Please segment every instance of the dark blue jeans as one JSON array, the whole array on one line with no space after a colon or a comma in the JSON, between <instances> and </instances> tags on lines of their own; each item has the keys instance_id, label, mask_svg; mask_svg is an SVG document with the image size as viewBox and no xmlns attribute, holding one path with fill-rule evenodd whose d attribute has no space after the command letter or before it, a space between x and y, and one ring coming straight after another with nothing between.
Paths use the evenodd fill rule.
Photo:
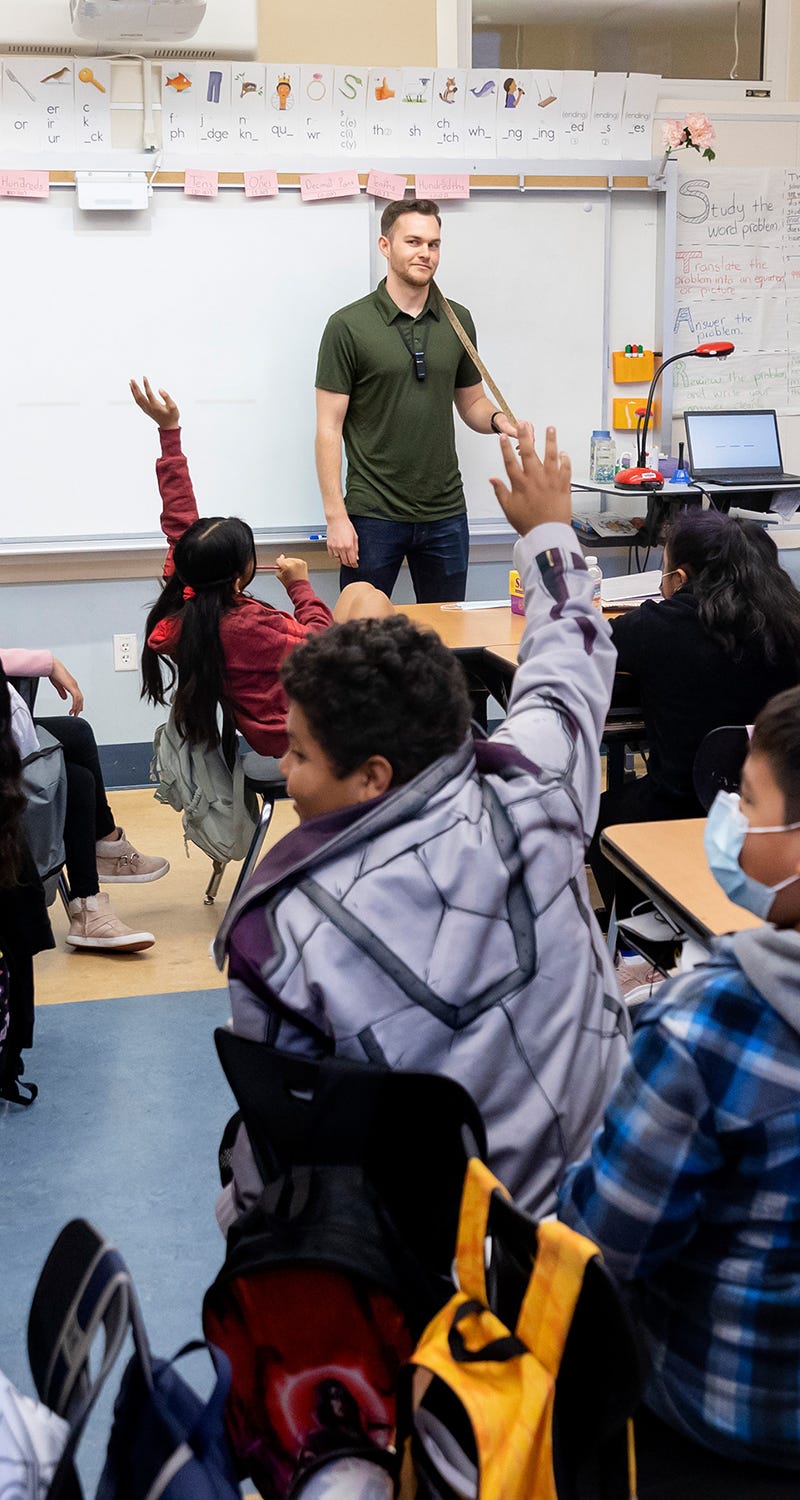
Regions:
<instances>
[{"instance_id":1,"label":"dark blue jeans","mask_svg":"<svg viewBox=\"0 0 800 1500\"><path fill-rule=\"evenodd\" d=\"M351 517L359 538L359 562L357 568L340 567L340 588L357 581L367 581L390 596L404 558L407 559L417 603L462 601L465 597L469 552L467 515L463 514L430 522L401 522L361 516Z\"/></svg>"}]
</instances>

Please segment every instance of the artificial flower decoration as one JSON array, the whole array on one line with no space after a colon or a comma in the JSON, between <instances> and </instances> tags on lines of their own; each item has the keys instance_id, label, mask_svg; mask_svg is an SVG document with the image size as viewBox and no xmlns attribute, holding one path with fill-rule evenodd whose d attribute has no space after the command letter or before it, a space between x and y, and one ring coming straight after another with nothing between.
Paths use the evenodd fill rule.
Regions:
<instances>
[{"instance_id":1,"label":"artificial flower decoration","mask_svg":"<svg viewBox=\"0 0 800 1500\"><path fill-rule=\"evenodd\" d=\"M715 130L706 115L698 113L688 113L682 123L675 119L666 121L663 127L663 143L667 152L683 147L697 150L705 160L713 161L716 154L710 144L715 138Z\"/></svg>"}]
</instances>

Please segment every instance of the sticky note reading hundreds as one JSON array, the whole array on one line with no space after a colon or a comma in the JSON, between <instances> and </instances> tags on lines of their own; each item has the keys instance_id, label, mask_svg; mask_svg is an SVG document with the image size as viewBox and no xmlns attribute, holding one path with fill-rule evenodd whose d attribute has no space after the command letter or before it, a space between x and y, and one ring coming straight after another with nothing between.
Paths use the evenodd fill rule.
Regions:
<instances>
[{"instance_id":1,"label":"sticky note reading hundreds","mask_svg":"<svg viewBox=\"0 0 800 1500\"><path fill-rule=\"evenodd\" d=\"M246 170L243 175L245 195L252 198L276 196L279 191L277 172L272 170L250 171Z\"/></svg>"},{"instance_id":2,"label":"sticky note reading hundreds","mask_svg":"<svg viewBox=\"0 0 800 1500\"><path fill-rule=\"evenodd\" d=\"M39 199L48 197L50 188L49 172L45 170L10 170L0 173L0 196Z\"/></svg>"},{"instance_id":3,"label":"sticky note reading hundreds","mask_svg":"<svg viewBox=\"0 0 800 1500\"><path fill-rule=\"evenodd\" d=\"M187 195L211 198L218 196L218 172L213 170L198 170L189 168L184 171L184 191Z\"/></svg>"},{"instance_id":4,"label":"sticky note reading hundreds","mask_svg":"<svg viewBox=\"0 0 800 1500\"><path fill-rule=\"evenodd\" d=\"M303 201L313 201L354 195L360 193L359 175L353 170L346 170L341 172L300 174L301 197Z\"/></svg>"},{"instance_id":5,"label":"sticky note reading hundreds","mask_svg":"<svg viewBox=\"0 0 800 1500\"><path fill-rule=\"evenodd\" d=\"M429 174L417 173L415 177L415 188L417 197L437 200L456 199L468 199L470 195L469 174Z\"/></svg>"},{"instance_id":6,"label":"sticky note reading hundreds","mask_svg":"<svg viewBox=\"0 0 800 1500\"><path fill-rule=\"evenodd\" d=\"M367 194L379 198L395 201L400 200L404 197L408 183L406 175L386 172L372 169L369 173L366 188Z\"/></svg>"}]
</instances>

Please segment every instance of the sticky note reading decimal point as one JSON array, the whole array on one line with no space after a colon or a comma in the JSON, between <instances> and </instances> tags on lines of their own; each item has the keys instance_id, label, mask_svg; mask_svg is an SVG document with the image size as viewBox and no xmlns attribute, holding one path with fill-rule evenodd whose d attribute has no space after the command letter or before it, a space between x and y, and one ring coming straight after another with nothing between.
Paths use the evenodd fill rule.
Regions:
<instances>
[{"instance_id":1,"label":"sticky note reading decimal point","mask_svg":"<svg viewBox=\"0 0 800 1500\"><path fill-rule=\"evenodd\" d=\"M184 192L188 195L209 198L216 197L218 193L218 172L214 170L206 170L186 169L184 175Z\"/></svg>"},{"instance_id":2,"label":"sticky note reading decimal point","mask_svg":"<svg viewBox=\"0 0 800 1500\"><path fill-rule=\"evenodd\" d=\"M352 170L338 172L301 174L300 179L301 197L303 201L315 201L358 194L360 190L358 174Z\"/></svg>"},{"instance_id":3,"label":"sticky note reading decimal point","mask_svg":"<svg viewBox=\"0 0 800 1500\"><path fill-rule=\"evenodd\" d=\"M256 170L244 171L244 187L246 197L256 198L274 196L278 195L279 190L277 172L270 170Z\"/></svg>"}]
</instances>

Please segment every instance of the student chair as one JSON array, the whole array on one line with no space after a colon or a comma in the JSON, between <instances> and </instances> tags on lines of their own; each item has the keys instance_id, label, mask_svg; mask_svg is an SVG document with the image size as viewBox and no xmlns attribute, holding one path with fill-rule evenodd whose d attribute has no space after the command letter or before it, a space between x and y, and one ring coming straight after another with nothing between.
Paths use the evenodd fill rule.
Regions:
<instances>
[{"instance_id":1,"label":"student chair","mask_svg":"<svg viewBox=\"0 0 800 1500\"><path fill-rule=\"evenodd\" d=\"M739 791L742 768L749 750L750 738L750 727L741 725L731 726L721 726L709 732L702 741L695 755L692 774L695 794L707 812L719 791Z\"/></svg>"},{"instance_id":2,"label":"student chair","mask_svg":"<svg viewBox=\"0 0 800 1500\"><path fill-rule=\"evenodd\" d=\"M285 781L278 771L275 758L262 756L253 751L248 751L242 758L246 787L255 792L261 800L260 816L254 829L250 846L240 869L231 898L233 902L258 862L273 814L276 801L287 797ZM204 895L204 905L213 905L218 892L226 865L223 861L212 860L212 875Z\"/></svg>"}]
</instances>

